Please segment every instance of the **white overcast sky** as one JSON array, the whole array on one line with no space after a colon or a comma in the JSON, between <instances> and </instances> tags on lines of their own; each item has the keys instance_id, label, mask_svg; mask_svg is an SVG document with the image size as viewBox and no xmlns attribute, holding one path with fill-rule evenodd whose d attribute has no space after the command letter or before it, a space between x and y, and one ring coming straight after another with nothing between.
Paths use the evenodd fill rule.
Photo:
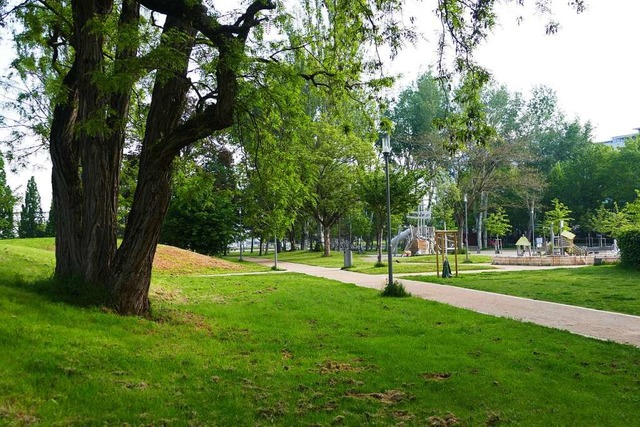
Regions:
<instances>
[{"instance_id":1,"label":"white overcast sky","mask_svg":"<svg viewBox=\"0 0 640 427\"><path fill-rule=\"evenodd\" d=\"M544 24L550 17L537 16L531 9L508 4L499 4L499 25L476 55L479 61L492 72L496 81L507 86L512 91L519 91L527 95L535 85L547 85L556 91L561 108L569 119L577 117L583 122L590 121L594 126L594 141L605 140L617 135L633 133L640 125L640 66L638 22L640 15L640 0L587 0L588 8L584 13L578 15L567 7L568 0L554 0L554 18L561 23L560 32L551 36L544 35ZM392 73L402 73L405 77L399 82L405 86L435 63L437 21L434 17L435 0L425 0L417 4L410 5L406 15L416 15L416 22L426 39L414 47L408 47L394 60L387 65ZM8 172L9 185L22 196L29 176L35 175L42 200L43 209L48 210L51 198L50 170L47 159L39 158L32 167L15 174ZM516 18L521 14L525 20L518 25ZM2 47L5 53L9 48L5 40ZM534 0L526 0L529 5Z\"/></svg>"}]
</instances>

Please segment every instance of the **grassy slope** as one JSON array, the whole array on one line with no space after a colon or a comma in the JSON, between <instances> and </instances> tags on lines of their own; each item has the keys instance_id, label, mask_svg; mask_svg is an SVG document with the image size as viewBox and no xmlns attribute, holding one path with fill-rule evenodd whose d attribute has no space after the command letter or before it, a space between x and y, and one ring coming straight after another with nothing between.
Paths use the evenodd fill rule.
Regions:
<instances>
[{"instance_id":1,"label":"grassy slope","mask_svg":"<svg viewBox=\"0 0 640 427\"><path fill-rule=\"evenodd\" d=\"M464 425L633 425L640 415L640 349L578 337L563 332L474 313L416 299L381 299L374 291L293 274L197 278L157 273L153 287L154 319L122 318L98 308L78 308L55 302L34 291L36 287L6 277L12 263L5 263L5 243L0 241L3 269L0 287L0 424L23 425L38 420L44 425L297 425L341 423L345 425L426 425L439 419L457 419ZM40 277L46 276L47 264L43 264Z\"/></svg>"},{"instance_id":2,"label":"grassy slope","mask_svg":"<svg viewBox=\"0 0 640 427\"><path fill-rule=\"evenodd\" d=\"M475 289L530 298L629 314L640 315L640 272L623 269L614 265L604 266L585 267L577 269L556 269L550 270L490 273L485 273L462 275L457 278L449 279L436 278L431 276L415 277L406 277L411 279Z\"/></svg>"}]
</instances>

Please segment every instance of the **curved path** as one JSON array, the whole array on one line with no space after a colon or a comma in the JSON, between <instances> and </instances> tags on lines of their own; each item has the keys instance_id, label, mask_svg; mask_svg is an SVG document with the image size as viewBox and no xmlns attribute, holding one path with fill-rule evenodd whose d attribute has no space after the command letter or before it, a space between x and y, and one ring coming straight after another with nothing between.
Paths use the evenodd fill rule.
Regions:
<instances>
[{"instance_id":1,"label":"curved path","mask_svg":"<svg viewBox=\"0 0 640 427\"><path fill-rule=\"evenodd\" d=\"M564 330L581 335L640 347L640 317L556 303L535 300L451 286L414 281L403 279L402 283L413 296L429 300L436 301L490 315L510 318ZM278 262L279 267L290 271L334 280L374 289L382 289L386 281L386 276L364 274L333 268L319 267L287 262ZM273 260L257 259L253 258L249 261L260 263L271 263ZM535 267L540 270L545 267Z\"/></svg>"}]
</instances>

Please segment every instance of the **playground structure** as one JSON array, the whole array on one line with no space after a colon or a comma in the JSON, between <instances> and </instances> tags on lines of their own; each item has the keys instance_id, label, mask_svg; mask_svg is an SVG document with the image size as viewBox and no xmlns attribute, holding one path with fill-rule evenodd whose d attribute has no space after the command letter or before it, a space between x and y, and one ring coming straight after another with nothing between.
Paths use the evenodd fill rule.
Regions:
<instances>
[{"instance_id":1,"label":"playground structure","mask_svg":"<svg viewBox=\"0 0 640 427\"><path fill-rule=\"evenodd\" d=\"M523 235L516 243L516 257L502 256L495 256L492 264L501 265L517 265L550 266L591 265L614 263L619 260L619 249L615 240L610 247L599 246L595 247L579 246L575 244L575 233L565 230L558 235L551 234L549 242L542 244L542 238L538 237L533 250L527 238Z\"/></svg>"},{"instance_id":2,"label":"playground structure","mask_svg":"<svg viewBox=\"0 0 640 427\"><path fill-rule=\"evenodd\" d=\"M426 255L435 253L435 228L427 225L431 218L431 211L424 199L417 208L417 210L408 215L407 218L416 222L417 225L409 227L399 232L391 241L391 252L398 256L398 247L400 243L404 243L401 255L405 256Z\"/></svg>"},{"instance_id":3,"label":"playground structure","mask_svg":"<svg viewBox=\"0 0 640 427\"><path fill-rule=\"evenodd\" d=\"M567 255L584 256L588 255L587 249L574 244L575 234L569 231L561 231L560 236L554 237L553 245L549 244L547 246L547 255Z\"/></svg>"},{"instance_id":4,"label":"playground structure","mask_svg":"<svg viewBox=\"0 0 640 427\"><path fill-rule=\"evenodd\" d=\"M435 245L435 227L419 226L414 226L412 225L407 228L396 235L391 241L391 252L398 255L398 247L401 242L404 243L403 250L401 254L403 256L409 256L433 254L435 253L434 245Z\"/></svg>"}]
</instances>

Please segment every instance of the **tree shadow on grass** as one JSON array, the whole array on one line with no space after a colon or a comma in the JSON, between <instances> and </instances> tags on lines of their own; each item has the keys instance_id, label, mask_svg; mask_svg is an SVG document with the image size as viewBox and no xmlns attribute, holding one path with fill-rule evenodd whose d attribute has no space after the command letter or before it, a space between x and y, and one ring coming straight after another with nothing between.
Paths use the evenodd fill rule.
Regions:
<instances>
[{"instance_id":1,"label":"tree shadow on grass","mask_svg":"<svg viewBox=\"0 0 640 427\"><path fill-rule=\"evenodd\" d=\"M16 273L14 276L4 277L0 281L0 286L8 288L15 289L39 295L53 302L58 302L79 307L97 307L106 306L108 299L108 293L103 289L88 285L82 280L78 278L57 278L52 276L47 278L33 279L27 279Z\"/></svg>"}]
</instances>

